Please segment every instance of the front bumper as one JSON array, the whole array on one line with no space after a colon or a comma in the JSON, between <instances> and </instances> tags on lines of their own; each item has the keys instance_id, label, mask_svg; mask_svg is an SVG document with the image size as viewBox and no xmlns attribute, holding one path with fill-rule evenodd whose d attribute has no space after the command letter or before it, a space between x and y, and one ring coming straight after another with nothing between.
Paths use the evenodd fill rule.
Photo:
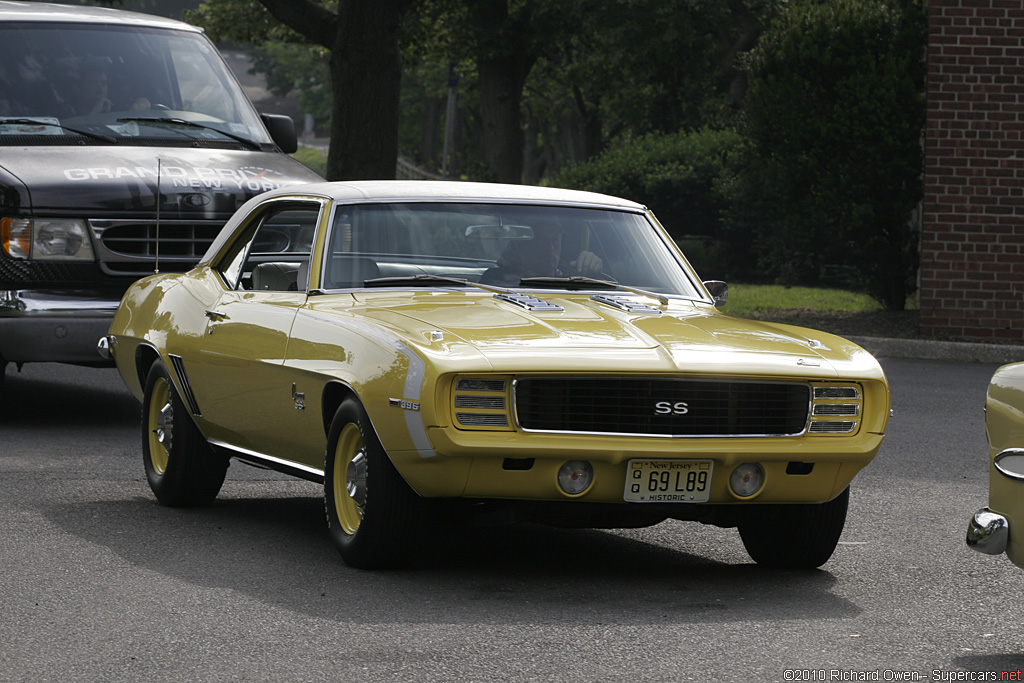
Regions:
<instances>
[{"instance_id":1,"label":"front bumper","mask_svg":"<svg viewBox=\"0 0 1024 683\"><path fill-rule=\"evenodd\" d=\"M389 455L409 485L423 497L459 497L557 501L570 499L583 502L623 504L628 461L632 459L667 460L707 459L714 462L707 504L823 503L837 496L874 457L882 441L882 435L863 432L854 438L816 437L717 439L656 439L635 436L558 434L533 434L463 431L431 426L426 433L437 456L424 458L418 450L387 448ZM570 460L586 460L593 466L593 485L582 495L570 496L560 490L556 479L561 465ZM753 496L740 498L729 489L730 474L742 463L759 463L765 470L765 486ZM388 434L398 431L400 425L377 431Z\"/></svg>"},{"instance_id":2,"label":"front bumper","mask_svg":"<svg viewBox=\"0 0 1024 683\"><path fill-rule=\"evenodd\" d=\"M1006 551L1009 535L1009 522L1006 517L985 507L975 513L969 523L966 538L966 543L969 548L988 555L999 555Z\"/></svg>"},{"instance_id":3,"label":"front bumper","mask_svg":"<svg viewBox=\"0 0 1024 683\"><path fill-rule=\"evenodd\" d=\"M70 289L55 290L0 290L0 357L3 361L16 363L35 362L58 362L94 366L111 366L112 362L101 358L96 351L96 340L107 334L114 314L120 302L120 294L116 292Z\"/></svg>"}]
</instances>

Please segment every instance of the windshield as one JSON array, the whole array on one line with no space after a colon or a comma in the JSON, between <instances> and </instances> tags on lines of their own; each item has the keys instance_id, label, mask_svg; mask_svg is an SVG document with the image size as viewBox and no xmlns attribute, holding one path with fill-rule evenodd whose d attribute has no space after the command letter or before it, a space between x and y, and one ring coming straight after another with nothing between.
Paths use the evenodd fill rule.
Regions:
<instances>
[{"instance_id":1,"label":"windshield","mask_svg":"<svg viewBox=\"0 0 1024 683\"><path fill-rule=\"evenodd\" d=\"M169 140L192 145L195 141L236 146L239 138L258 143L271 142L261 122L211 43L199 33L135 27L0 23L0 143L14 144L13 135L22 145L28 135L37 138L33 142L45 144L53 136L85 136L93 140L137 144L163 144Z\"/></svg>"},{"instance_id":2,"label":"windshield","mask_svg":"<svg viewBox=\"0 0 1024 683\"><path fill-rule=\"evenodd\" d=\"M584 208L508 204L398 203L340 206L335 210L324 266L324 290L374 286L405 285L401 278L429 275L438 278L457 278L484 285L538 289L606 290L614 284L689 298L702 298L687 270L644 214ZM441 281L422 277L415 281L423 285L450 286Z\"/></svg>"}]
</instances>

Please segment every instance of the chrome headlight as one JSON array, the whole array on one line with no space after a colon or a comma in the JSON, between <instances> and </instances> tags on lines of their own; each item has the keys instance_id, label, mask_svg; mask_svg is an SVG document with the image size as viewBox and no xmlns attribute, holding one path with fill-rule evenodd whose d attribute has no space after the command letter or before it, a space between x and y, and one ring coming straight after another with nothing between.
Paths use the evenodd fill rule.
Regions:
<instances>
[{"instance_id":1,"label":"chrome headlight","mask_svg":"<svg viewBox=\"0 0 1024 683\"><path fill-rule=\"evenodd\" d=\"M21 218L5 218L0 221L0 246L9 257L17 259L44 260L75 260L94 261L94 255L89 229L85 221L79 219Z\"/></svg>"},{"instance_id":2,"label":"chrome headlight","mask_svg":"<svg viewBox=\"0 0 1024 683\"><path fill-rule=\"evenodd\" d=\"M452 400L452 409L457 428L473 430L496 430L511 431L509 386L512 378L487 376L479 377L463 376L456 379Z\"/></svg>"},{"instance_id":3,"label":"chrome headlight","mask_svg":"<svg viewBox=\"0 0 1024 683\"><path fill-rule=\"evenodd\" d=\"M814 435L826 434L839 435L848 435L856 433L863 415L863 395L859 385L854 383L830 384L823 383L813 385L811 417L807 432Z\"/></svg>"}]
</instances>

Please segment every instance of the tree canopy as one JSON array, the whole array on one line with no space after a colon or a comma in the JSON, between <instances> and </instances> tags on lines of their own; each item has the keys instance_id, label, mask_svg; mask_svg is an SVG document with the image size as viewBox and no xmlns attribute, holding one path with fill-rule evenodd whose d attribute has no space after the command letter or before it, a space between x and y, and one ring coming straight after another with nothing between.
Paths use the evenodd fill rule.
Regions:
<instances>
[{"instance_id":1,"label":"tree canopy","mask_svg":"<svg viewBox=\"0 0 1024 683\"><path fill-rule=\"evenodd\" d=\"M259 0L259 8L250 0L205 0L191 19L206 26L215 38L259 43L271 39L288 39L285 27L307 43L326 48L332 93L330 115L331 144L327 162L327 171L329 179L365 179L394 177L398 148L399 91L401 79L400 36L405 14L413 0L380 0L319 3L313 0Z\"/></svg>"},{"instance_id":2,"label":"tree canopy","mask_svg":"<svg viewBox=\"0 0 1024 683\"><path fill-rule=\"evenodd\" d=\"M916 0L389 0L205 0L191 20L205 26L214 38L256 43L256 63L278 94L296 90L306 110L329 122L332 142L326 172L333 179L393 177L399 151L430 171L441 169L446 113L451 115L448 167L456 177L492 181L565 184L629 196L669 213L674 231L727 241L732 265L784 283L817 283L835 265L891 308L900 308L911 289L917 261L915 229L910 217L920 194L924 22ZM445 112L451 79L458 106Z\"/></svg>"},{"instance_id":3,"label":"tree canopy","mask_svg":"<svg viewBox=\"0 0 1024 683\"><path fill-rule=\"evenodd\" d=\"M919 4L902 0L834 0L797 3L778 19L744 60L750 83L739 127L747 146L731 197L733 229L757 247L761 267L784 283L817 282L824 265L839 264L856 270L856 279L889 308L902 310L907 295L913 290L917 261L917 233L911 214L922 196L920 135L924 124L923 89L924 23Z\"/></svg>"}]
</instances>

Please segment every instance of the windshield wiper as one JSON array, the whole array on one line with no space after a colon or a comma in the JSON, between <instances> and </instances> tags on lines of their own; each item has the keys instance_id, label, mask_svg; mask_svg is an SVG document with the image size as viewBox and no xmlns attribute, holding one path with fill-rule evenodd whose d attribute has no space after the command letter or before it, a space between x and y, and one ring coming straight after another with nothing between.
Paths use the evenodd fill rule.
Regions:
<instances>
[{"instance_id":1,"label":"windshield wiper","mask_svg":"<svg viewBox=\"0 0 1024 683\"><path fill-rule=\"evenodd\" d=\"M527 277L520 280L520 286L549 286L579 289L591 287L599 287L625 290L629 292L654 298L664 305L668 305L669 299L665 295L621 284L615 281L579 276L572 276L568 277Z\"/></svg>"},{"instance_id":2,"label":"windshield wiper","mask_svg":"<svg viewBox=\"0 0 1024 683\"><path fill-rule=\"evenodd\" d=\"M212 131L251 147L253 150L259 150L263 147L258 143L246 137L222 130L215 127L179 118L169 117L127 117L116 119L120 123L131 122L154 124L167 124ZM185 136L194 139L201 139L191 136Z\"/></svg>"},{"instance_id":3,"label":"windshield wiper","mask_svg":"<svg viewBox=\"0 0 1024 683\"><path fill-rule=\"evenodd\" d=\"M365 280L363 284L367 287L378 287L394 285L404 285L408 284L419 285L445 284L454 283L465 286L470 284L467 280L463 279L429 274L418 274L410 276L399 276L381 277Z\"/></svg>"},{"instance_id":4,"label":"windshield wiper","mask_svg":"<svg viewBox=\"0 0 1024 683\"><path fill-rule=\"evenodd\" d=\"M384 287L394 285L428 285L452 284L483 289L490 292L509 293L513 291L507 288L482 284L465 279L426 273L420 273L415 275L382 277L365 280L364 287Z\"/></svg>"},{"instance_id":5,"label":"windshield wiper","mask_svg":"<svg viewBox=\"0 0 1024 683\"><path fill-rule=\"evenodd\" d=\"M0 118L0 125L6 124L25 125L38 125L56 127L82 136L112 144L116 143L116 138L99 134L76 128L67 126L63 124L37 120L31 118L21 117L19 118Z\"/></svg>"},{"instance_id":6,"label":"windshield wiper","mask_svg":"<svg viewBox=\"0 0 1024 683\"><path fill-rule=\"evenodd\" d=\"M519 286L549 286L574 288L599 287L624 290L633 293L654 298L664 305L668 305L669 299L665 295L621 284L611 280L605 280L580 276L570 277L529 277L520 279ZM487 291L502 293L513 293L513 289L483 284L465 279L425 273L421 273L410 276L398 276L374 278L364 281L365 287L383 287L395 285L427 285L452 284L483 289Z\"/></svg>"}]
</instances>

